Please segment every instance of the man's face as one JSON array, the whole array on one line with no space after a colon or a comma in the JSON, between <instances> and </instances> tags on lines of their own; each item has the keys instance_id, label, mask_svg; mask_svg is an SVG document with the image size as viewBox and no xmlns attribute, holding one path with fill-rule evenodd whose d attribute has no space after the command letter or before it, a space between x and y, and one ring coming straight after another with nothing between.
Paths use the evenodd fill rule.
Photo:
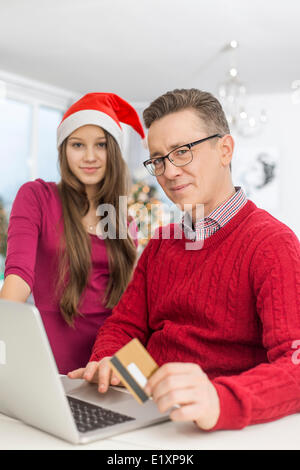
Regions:
<instances>
[{"instance_id":1,"label":"man's face","mask_svg":"<svg viewBox=\"0 0 300 470\"><path fill-rule=\"evenodd\" d=\"M229 157L230 152L226 143L226 138L233 142L230 136L220 139L215 139L201 143L192 148L193 158L192 162L183 167L176 167L166 158L165 163L165 171L163 175L157 177L158 182L168 197L184 211L184 204L192 204L193 208L198 204L204 204L205 216L217 206L224 193L224 182L230 173L229 168L233 146ZM205 128L204 123L194 110L188 109L167 115L156 121L150 126L148 134L148 142L151 158L166 155L176 147L196 141L216 133L209 134ZM225 141L225 149L223 144Z\"/></svg>"}]
</instances>

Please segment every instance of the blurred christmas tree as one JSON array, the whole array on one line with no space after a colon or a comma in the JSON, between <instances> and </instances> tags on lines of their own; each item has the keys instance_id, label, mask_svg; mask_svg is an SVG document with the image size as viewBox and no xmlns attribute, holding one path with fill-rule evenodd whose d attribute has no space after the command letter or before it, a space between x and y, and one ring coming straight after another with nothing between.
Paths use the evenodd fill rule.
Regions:
<instances>
[{"instance_id":1,"label":"blurred christmas tree","mask_svg":"<svg viewBox=\"0 0 300 470\"><path fill-rule=\"evenodd\" d=\"M131 193L128 199L128 208L129 214L134 218L138 228L139 235L138 239L140 252L145 247L150 239L153 235L156 228L162 225L163 215L163 206L157 195L157 191L155 187L142 182L134 182L134 183L131 189Z\"/></svg>"},{"instance_id":2,"label":"blurred christmas tree","mask_svg":"<svg viewBox=\"0 0 300 470\"><path fill-rule=\"evenodd\" d=\"M0 256L1 258L1 254L4 259L6 255L7 245L7 229L8 225L6 213L4 209L3 201L2 201L0 197Z\"/></svg>"}]
</instances>

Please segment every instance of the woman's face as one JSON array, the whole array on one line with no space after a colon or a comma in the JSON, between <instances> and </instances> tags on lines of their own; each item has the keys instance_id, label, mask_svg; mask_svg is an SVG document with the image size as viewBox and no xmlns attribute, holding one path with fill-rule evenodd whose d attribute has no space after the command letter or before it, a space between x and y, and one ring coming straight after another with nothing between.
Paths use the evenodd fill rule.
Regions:
<instances>
[{"instance_id":1,"label":"woman's face","mask_svg":"<svg viewBox=\"0 0 300 470\"><path fill-rule=\"evenodd\" d=\"M104 131L101 127L94 125L85 125L74 131L67 139L66 152L67 162L72 173L87 187L96 186L104 177L106 169L107 151L107 143Z\"/></svg>"}]
</instances>

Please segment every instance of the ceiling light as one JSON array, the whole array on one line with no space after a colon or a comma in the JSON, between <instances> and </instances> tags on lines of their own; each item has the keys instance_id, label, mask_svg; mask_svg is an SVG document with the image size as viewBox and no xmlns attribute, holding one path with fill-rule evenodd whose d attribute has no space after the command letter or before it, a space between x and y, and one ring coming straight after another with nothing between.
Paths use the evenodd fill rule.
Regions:
<instances>
[{"instance_id":1,"label":"ceiling light","mask_svg":"<svg viewBox=\"0 0 300 470\"><path fill-rule=\"evenodd\" d=\"M263 126L267 121L267 114L265 110L262 110L254 115L249 116L249 100L246 91L246 87L238 78L239 74L236 55L238 44L236 40L233 40L223 48L223 52L229 52L229 78L225 79L219 86L218 94L232 131L244 136L250 136L254 135L261 130ZM300 80L299 82L299 102L300 100Z\"/></svg>"}]
</instances>

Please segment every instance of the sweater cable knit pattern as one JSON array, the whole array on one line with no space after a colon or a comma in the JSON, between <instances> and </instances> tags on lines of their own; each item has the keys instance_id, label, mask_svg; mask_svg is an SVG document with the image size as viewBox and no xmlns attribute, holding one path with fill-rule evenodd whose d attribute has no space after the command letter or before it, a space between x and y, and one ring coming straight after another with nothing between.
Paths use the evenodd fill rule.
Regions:
<instances>
[{"instance_id":1,"label":"sweater cable knit pattern","mask_svg":"<svg viewBox=\"0 0 300 470\"><path fill-rule=\"evenodd\" d=\"M170 240L160 236L151 240L141 255L132 280L112 314L99 330L90 360L98 360L111 355L136 336L147 348L159 365L169 362L193 362L199 364L213 382L220 399L221 413L215 429L239 429L251 424L266 422L300 411L300 366L292 360L294 340L300 340L300 253L299 240L289 228L250 201L221 229L205 241L201 250L185 250L186 238L174 239L172 228Z\"/></svg>"}]
</instances>

